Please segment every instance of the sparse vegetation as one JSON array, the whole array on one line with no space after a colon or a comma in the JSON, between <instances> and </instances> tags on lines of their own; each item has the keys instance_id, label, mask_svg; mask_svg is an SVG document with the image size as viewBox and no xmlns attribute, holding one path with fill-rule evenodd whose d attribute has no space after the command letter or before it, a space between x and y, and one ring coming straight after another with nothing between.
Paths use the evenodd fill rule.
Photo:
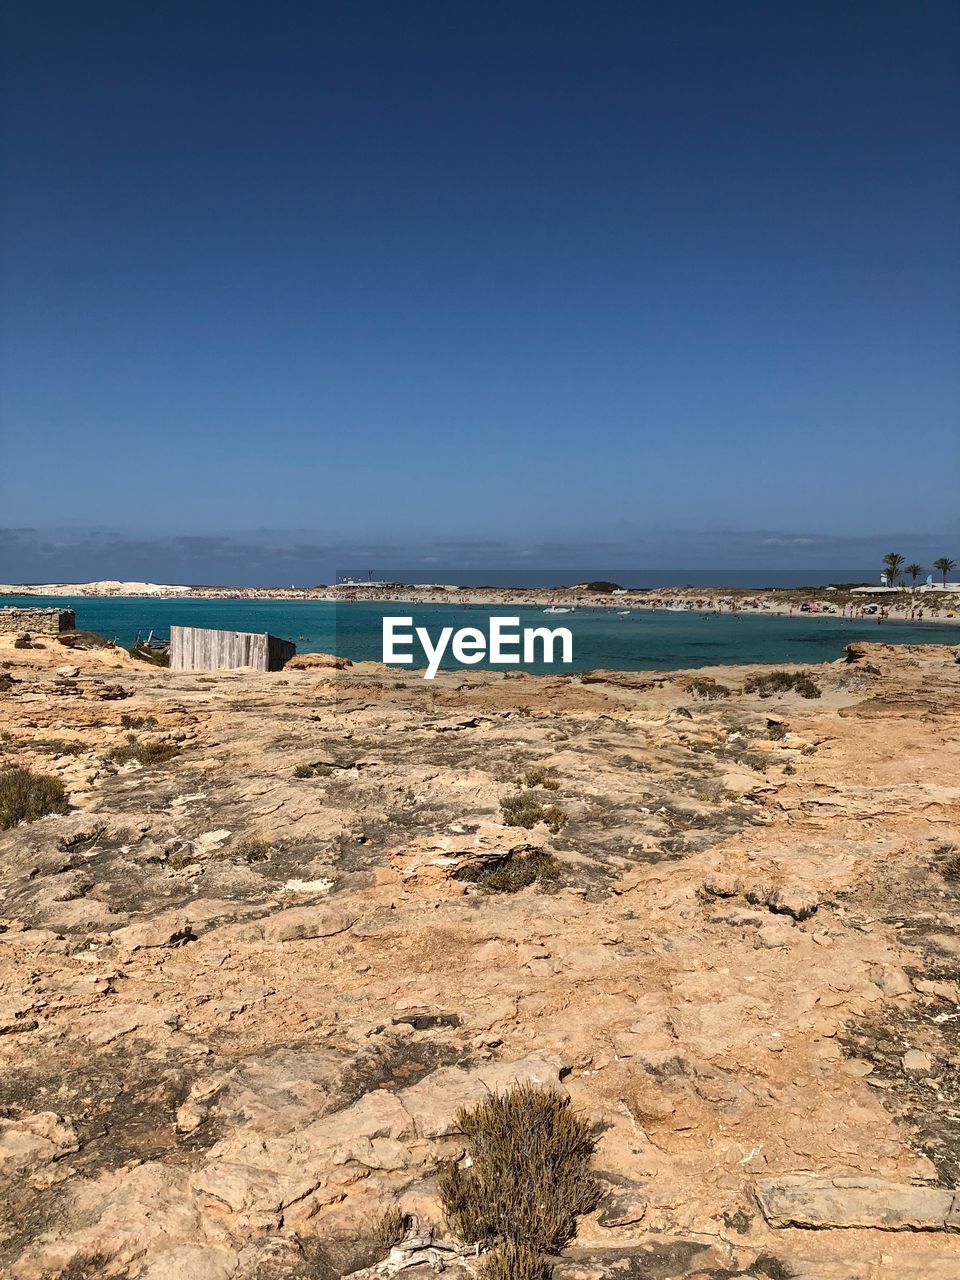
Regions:
<instances>
[{"instance_id":1,"label":"sparse vegetation","mask_svg":"<svg viewBox=\"0 0 960 1280\"><path fill-rule=\"evenodd\" d=\"M749 677L743 687L743 693L757 693L762 699L791 691L806 699L820 699L821 693L819 685L811 676L803 672L791 672L784 670L776 670L771 672Z\"/></svg>"},{"instance_id":2,"label":"sparse vegetation","mask_svg":"<svg viewBox=\"0 0 960 1280\"><path fill-rule=\"evenodd\" d=\"M545 1261L538 1251L525 1245L505 1243L488 1255L482 1262L477 1272L478 1280L549 1280L554 1270Z\"/></svg>"},{"instance_id":3,"label":"sparse vegetation","mask_svg":"<svg viewBox=\"0 0 960 1280\"><path fill-rule=\"evenodd\" d=\"M0 830L4 830L23 822L30 822L51 813L60 814L66 813L68 808L68 798L63 784L55 777L36 773L26 768L17 766L0 771Z\"/></svg>"},{"instance_id":4,"label":"sparse vegetation","mask_svg":"<svg viewBox=\"0 0 960 1280\"><path fill-rule=\"evenodd\" d=\"M586 1121L571 1110L568 1099L556 1090L524 1083L485 1100L472 1109L458 1111L457 1125L467 1140L472 1163L468 1169L453 1161L440 1168L438 1186L448 1225L464 1242L498 1246L485 1263L483 1274L490 1280L541 1280L551 1274L543 1255L557 1253L575 1236L578 1216L592 1211L600 1201L601 1189L589 1166L596 1144Z\"/></svg>"},{"instance_id":5,"label":"sparse vegetation","mask_svg":"<svg viewBox=\"0 0 960 1280\"><path fill-rule=\"evenodd\" d=\"M9 692L18 681L6 671L0 671L0 692L4 693Z\"/></svg>"},{"instance_id":6,"label":"sparse vegetation","mask_svg":"<svg viewBox=\"0 0 960 1280\"><path fill-rule=\"evenodd\" d=\"M543 809L542 820L548 828L554 834L558 834L567 823L569 819L565 810L561 807L555 804L550 804Z\"/></svg>"},{"instance_id":7,"label":"sparse vegetation","mask_svg":"<svg viewBox=\"0 0 960 1280\"><path fill-rule=\"evenodd\" d=\"M767 721L767 727L768 737L772 740L779 741L785 739L790 732L789 725L782 721L772 719Z\"/></svg>"},{"instance_id":8,"label":"sparse vegetation","mask_svg":"<svg viewBox=\"0 0 960 1280\"><path fill-rule=\"evenodd\" d=\"M309 763L300 764L294 769L293 776L298 779L303 779L317 777L324 777L331 776L333 772L332 767L325 763L321 762L313 764Z\"/></svg>"},{"instance_id":9,"label":"sparse vegetation","mask_svg":"<svg viewBox=\"0 0 960 1280\"><path fill-rule=\"evenodd\" d=\"M175 758L180 754L180 748L178 744L166 741L148 743L140 742L131 733L125 743L120 744L111 751L107 757L111 762L120 765L136 760L145 767L152 767Z\"/></svg>"},{"instance_id":10,"label":"sparse vegetation","mask_svg":"<svg viewBox=\"0 0 960 1280\"><path fill-rule=\"evenodd\" d=\"M706 700L718 700L730 697L732 692L730 688L709 677L699 677L690 681L687 687L688 692Z\"/></svg>"},{"instance_id":11,"label":"sparse vegetation","mask_svg":"<svg viewBox=\"0 0 960 1280\"><path fill-rule=\"evenodd\" d=\"M560 874L560 864L554 856L545 852L532 852L474 866L463 867L454 874L455 879L476 884L491 893L511 893L535 883L552 883L558 881Z\"/></svg>"},{"instance_id":12,"label":"sparse vegetation","mask_svg":"<svg viewBox=\"0 0 960 1280\"><path fill-rule=\"evenodd\" d=\"M228 855L233 858L248 863L260 862L269 860L272 847L270 842L261 837L251 836L240 841Z\"/></svg>"},{"instance_id":13,"label":"sparse vegetation","mask_svg":"<svg viewBox=\"0 0 960 1280\"><path fill-rule=\"evenodd\" d=\"M560 783L555 771L543 766L537 766L527 771L521 780L523 785L529 788L541 787L546 789L559 790Z\"/></svg>"},{"instance_id":14,"label":"sparse vegetation","mask_svg":"<svg viewBox=\"0 0 960 1280\"><path fill-rule=\"evenodd\" d=\"M504 822L506 826L517 826L529 829L542 820L555 835L568 823L568 814L557 804L544 805L534 792L526 791L502 798L501 805Z\"/></svg>"},{"instance_id":15,"label":"sparse vegetation","mask_svg":"<svg viewBox=\"0 0 960 1280\"><path fill-rule=\"evenodd\" d=\"M82 754L87 748L82 742L75 740L69 740L61 738L52 738L48 739L37 739L26 744L30 750L44 754L48 754L56 756L76 756Z\"/></svg>"},{"instance_id":16,"label":"sparse vegetation","mask_svg":"<svg viewBox=\"0 0 960 1280\"><path fill-rule=\"evenodd\" d=\"M158 723L154 716L147 715L137 715L126 713L121 715L121 725L125 730L140 729L153 730L158 728Z\"/></svg>"},{"instance_id":17,"label":"sparse vegetation","mask_svg":"<svg viewBox=\"0 0 960 1280\"><path fill-rule=\"evenodd\" d=\"M934 856L939 860L942 873L945 878L953 880L960 880L960 847L950 843L945 843L934 849Z\"/></svg>"},{"instance_id":18,"label":"sparse vegetation","mask_svg":"<svg viewBox=\"0 0 960 1280\"><path fill-rule=\"evenodd\" d=\"M92 1252L75 1254L71 1261L59 1270L57 1274L58 1280L95 1280L106 1275L106 1269L112 1261L112 1256L97 1250Z\"/></svg>"},{"instance_id":19,"label":"sparse vegetation","mask_svg":"<svg viewBox=\"0 0 960 1280\"><path fill-rule=\"evenodd\" d=\"M135 750L136 759L143 765L148 767L166 762L175 758L181 753L178 743L166 742L139 743Z\"/></svg>"},{"instance_id":20,"label":"sparse vegetation","mask_svg":"<svg viewBox=\"0 0 960 1280\"><path fill-rule=\"evenodd\" d=\"M374 1238L379 1250L386 1256L394 1246L403 1240L409 1227L409 1217L396 1205L386 1211L378 1222L374 1232Z\"/></svg>"}]
</instances>

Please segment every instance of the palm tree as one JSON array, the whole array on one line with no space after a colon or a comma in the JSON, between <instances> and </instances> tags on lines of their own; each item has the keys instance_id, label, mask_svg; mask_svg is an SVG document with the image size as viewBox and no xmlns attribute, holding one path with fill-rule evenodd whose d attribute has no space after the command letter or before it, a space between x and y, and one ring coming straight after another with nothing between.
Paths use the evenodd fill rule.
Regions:
<instances>
[{"instance_id":1,"label":"palm tree","mask_svg":"<svg viewBox=\"0 0 960 1280\"><path fill-rule=\"evenodd\" d=\"M906 566L905 573L911 577L912 586L915 587L917 579L923 573L923 566L913 563Z\"/></svg>"},{"instance_id":2,"label":"palm tree","mask_svg":"<svg viewBox=\"0 0 960 1280\"><path fill-rule=\"evenodd\" d=\"M897 553L890 553L883 557L883 563L886 567L888 576L888 585L894 586L904 563L904 557Z\"/></svg>"},{"instance_id":3,"label":"palm tree","mask_svg":"<svg viewBox=\"0 0 960 1280\"><path fill-rule=\"evenodd\" d=\"M943 583L946 587L947 575L956 568L956 561L946 557L942 557L934 561L933 567L941 573L943 577Z\"/></svg>"}]
</instances>

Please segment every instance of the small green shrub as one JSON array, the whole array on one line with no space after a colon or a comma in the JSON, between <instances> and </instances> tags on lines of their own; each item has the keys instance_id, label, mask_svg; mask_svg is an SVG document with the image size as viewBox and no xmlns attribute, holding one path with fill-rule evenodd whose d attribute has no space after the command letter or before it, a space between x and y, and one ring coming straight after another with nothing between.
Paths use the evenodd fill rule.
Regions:
<instances>
[{"instance_id":1,"label":"small green shrub","mask_svg":"<svg viewBox=\"0 0 960 1280\"><path fill-rule=\"evenodd\" d=\"M385 1257L394 1246L403 1240L409 1228L410 1222L409 1217L397 1206L393 1206L385 1212L378 1222L374 1232L375 1243Z\"/></svg>"},{"instance_id":2,"label":"small green shrub","mask_svg":"<svg viewBox=\"0 0 960 1280\"><path fill-rule=\"evenodd\" d=\"M560 877L560 863L550 854L543 852L534 852L528 854L507 857L496 862L460 868L454 875L454 879L474 883L491 893L511 893L535 883L555 883Z\"/></svg>"},{"instance_id":3,"label":"small green shrub","mask_svg":"<svg viewBox=\"0 0 960 1280\"><path fill-rule=\"evenodd\" d=\"M468 1141L472 1163L468 1169L453 1161L440 1167L438 1187L448 1225L465 1243L498 1244L505 1252L489 1259L490 1277L541 1276L545 1273L529 1269L543 1254L557 1253L575 1236L577 1216L591 1212L600 1201L600 1185L589 1169L596 1143L585 1120L570 1110L569 1099L556 1090L523 1083L500 1095L491 1095L471 1110L460 1109L455 1122ZM511 1257L526 1269L517 1273L510 1269Z\"/></svg>"},{"instance_id":4,"label":"small green shrub","mask_svg":"<svg viewBox=\"0 0 960 1280\"><path fill-rule=\"evenodd\" d=\"M536 1249L522 1244L504 1243L484 1258L477 1272L478 1280L549 1280L553 1273L553 1269Z\"/></svg>"},{"instance_id":5,"label":"small green shrub","mask_svg":"<svg viewBox=\"0 0 960 1280\"><path fill-rule=\"evenodd\" d=\"M501 807L505 826L517 826L529 829L542 820L555 835L568 822L568 815L560 806L553 804L544 806L535 793L527 791L504 797L501 802Z\"/></svg>"},{"instance_id":6,"label":"small green shrub","mask_svg":"<svg viewBox=\"0 0 960 1280\"><path fill-rule=\"evenodd\" d=\"M314 764L306 763L298 765L294 770L293 776L298 779L303 779L317 777L324 777L331 776L333 772L332 767L325 763L321 762Z\"/></svg>"},{"instance_id":7,"label":"small green shrub","mask_svg":"<svg viewBox=\"0 0 960 1280\"><path fill-rule=\"evenodd\" d=\"M529 788L541 787L546 789L555 790L559 789L560 783L555 771L542 766L538 766L528 770L522 779L522 784Z\"/></svg>"},{"instance_id":8,"label":"small green shrub","mask_svg":"<svg viewBox=\"0 0 960 1280\"><path fill-rule=\"evenodd\" d=\"M34 740L26 744L30 750L44 754L48 754L56 756L78 756L88 749L82 742L60 738Z\"/></svg>"},{"instance_id":9,"label":"small green shrub","mask_svg":"<svg viewBox=\"0 0 960 1280\"><path fill-rule=\"evenodd\" d=\"M960 849L955 845L947 843L939 846L934 851L935 857L941 860L941 870L944 878L960 880Z\"/></svg>"},{"instance_id":10,"label":"small green shrub","mask_svg":"<svg viewBox=\"0 0 960 1280\"><path fill-rule=\"evenodd\" d=\"M126 742L118 745L109 754L107 759L120 766L136 759L143 767L152 767L177 757L181 752L178 744L171 742L141 743L131 734Z\"/></svg>"},{"instance_id":11,"label":"small green shrub","mask_svg":"<svg viewBox=\"0 0 960 1280\"><path fill-rule=\"evenodd\" d=\"M771 672L749 677L743 687L744 693L757 693L762 699L776 694L794 691L801 697L808 699L816 699L821 697L820 687L810 675L800 672L793 673L785 670L776 670Z\"/></svg>"},{"instance_id":12,"label":"small green shrub","mask_svg":"<svg viewBox=\"0 0 960 1280\"><path fill-rule=\"evenodd\" d=\"M56 777L35 773L25 768L16 766L0 772L0 830L7 829L21 822L30 822L51 813L64 814L68 808L68 797L63 785Z\"/></svg>"},{"instance_id":13,"label":"small green shrub","mask_svg":"<svg viewBox=\"0 0 960 1280\"><path fill-rule=\"evenodd\" d=\"M552 804L544 807L542 818L545 824L552 833L557 834L567 823L569 819L566 811L556 804Z\"/></svg>"},{"instance_id":14,"label":"small green shrub","mask_svg":"<svg viewBox=\"0 0 960 1280\"><path fill-rule=\"evenodd\" d=\"M148 767L167 762L179 756L180 748L178 744L171 742L156 742L154 743L138 743L135 753L137 760L143 765Z\"/></svg>"},{"instance_id":15,"label":"small green shrub","mask_svg":"<svg viewBox=\"0 0 960 1280\"><path fill-rule=\"evenodd\" d=\"M229 856L247 863L261 862L269 860L272 847L271 843L261 837L253 836L240 841L234 848Z\"/></svg>"},{"instance_id":16,"label":"small green shrub","mask_svg":"<svg viewBox=\"0 0 960 1280\"><path fill-rule=\"evenodd\" d=\"M125 729L139 729L154 730L158 728L158 722L155 717L148 715L138 715L126 713L121 715L121 726Z\"/></svg>"},{"instance_id":17,"label":"small green shrub","mask_svg":"<svg viewBox=\"0 0 960 1280\"><path fill-rule=\"evenodd\" d=\"M718 700L730 697L732 692L730 688L709 677L699 677L690 681L687 686L687 691L705 700Z\"/></svg>"}]
</instances>

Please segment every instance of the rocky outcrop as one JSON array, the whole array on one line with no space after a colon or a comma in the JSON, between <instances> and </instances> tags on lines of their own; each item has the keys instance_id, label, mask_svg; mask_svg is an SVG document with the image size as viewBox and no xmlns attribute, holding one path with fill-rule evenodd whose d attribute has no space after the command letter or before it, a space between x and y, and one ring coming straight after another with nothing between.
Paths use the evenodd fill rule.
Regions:
<instances>
[{"instance_id":1,"label":"rocky outcrop","mask_svg":"<svg viewBox=\"0 0 960 1280\"><path fill-rule=\"evenodd\" d=\"M122 699L111 696L124 655L75 649L68 671L53 651L0 645L9 673L0 756L61 780L71 808L0 833L0 1272L20 1280L129 1276L131 1280L299 1280L314 1275L475 1274L478 1264L450 1235L438 1194L437 1166L467 1152L456 1113L519 1081L560 1089L591 1125L604 1197L556 1268L556 1280L598 1280L610 1274L721 1276L778 1274L824 1280L948 1280L960 1273L956 1191L960 1175L960 1085L956 1075L960 937L960 670L943 650L867 646L861 663L820 669L821 698L770 704L738 693L751 671L707 672L731 691L724 698L691 697L687 678L652 674L544 680L487 673L439 673L434 683L367 664L310 673L193 675L124 664ZM391 1206L409 1219L408 1236L391 1250L374 1248L375 1225ZM550 827L541 818L550 804L563 813ZM506 875L529 864L547 874Z\"/></svg>"},{"instance_id":2,"label":"rocky outcrop","mask_svg":"<svg viewBox=\"0 0 960 1280\"><path fill-rule=\"evenodd\" d=\"M869 1177L820 1177L809 1175L789 1175L760 1181L756 1188L757 1199L766 1220L774 1227L843 1228L869 1228L887 1231L960 1231L960 1193L937 1187L902 1184Z\"/></svg>"}]
</instances>

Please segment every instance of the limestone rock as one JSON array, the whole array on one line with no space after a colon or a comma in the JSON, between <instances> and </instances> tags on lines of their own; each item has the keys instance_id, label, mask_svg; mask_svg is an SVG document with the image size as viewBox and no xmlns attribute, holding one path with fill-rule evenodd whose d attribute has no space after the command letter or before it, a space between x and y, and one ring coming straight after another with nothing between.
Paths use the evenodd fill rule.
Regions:
<instances>
[{"instance_id":1,"label":"limestone rock","mask_svg":"<svg viewBox=\"0 0 960 1280\"><path fill-rule=\"evenodd\" d=\"M807 919L817 911L820 905L820 901L817 895L805 887L797 885L785 885L774 889L766 899L768 907L775 913L786 914L799 921Z\"/></svg>"},{"instance_id":2,"label":"limestone rock","mask_svg":"<svg viewBox=\"0 0 960 1280\"><path fill-rule=\"evenodd\" d=\"M901 1184L870 1177L827 1177L800 1174L762 1179L756 1186L757 1199L766 1220L774 1227L852 1228L859 1227L886 1230L921 1230L932 1231L960 1229L960 1206L955 1205L956 1193L942 1188Z\"/></svg>"}]
</instances>

